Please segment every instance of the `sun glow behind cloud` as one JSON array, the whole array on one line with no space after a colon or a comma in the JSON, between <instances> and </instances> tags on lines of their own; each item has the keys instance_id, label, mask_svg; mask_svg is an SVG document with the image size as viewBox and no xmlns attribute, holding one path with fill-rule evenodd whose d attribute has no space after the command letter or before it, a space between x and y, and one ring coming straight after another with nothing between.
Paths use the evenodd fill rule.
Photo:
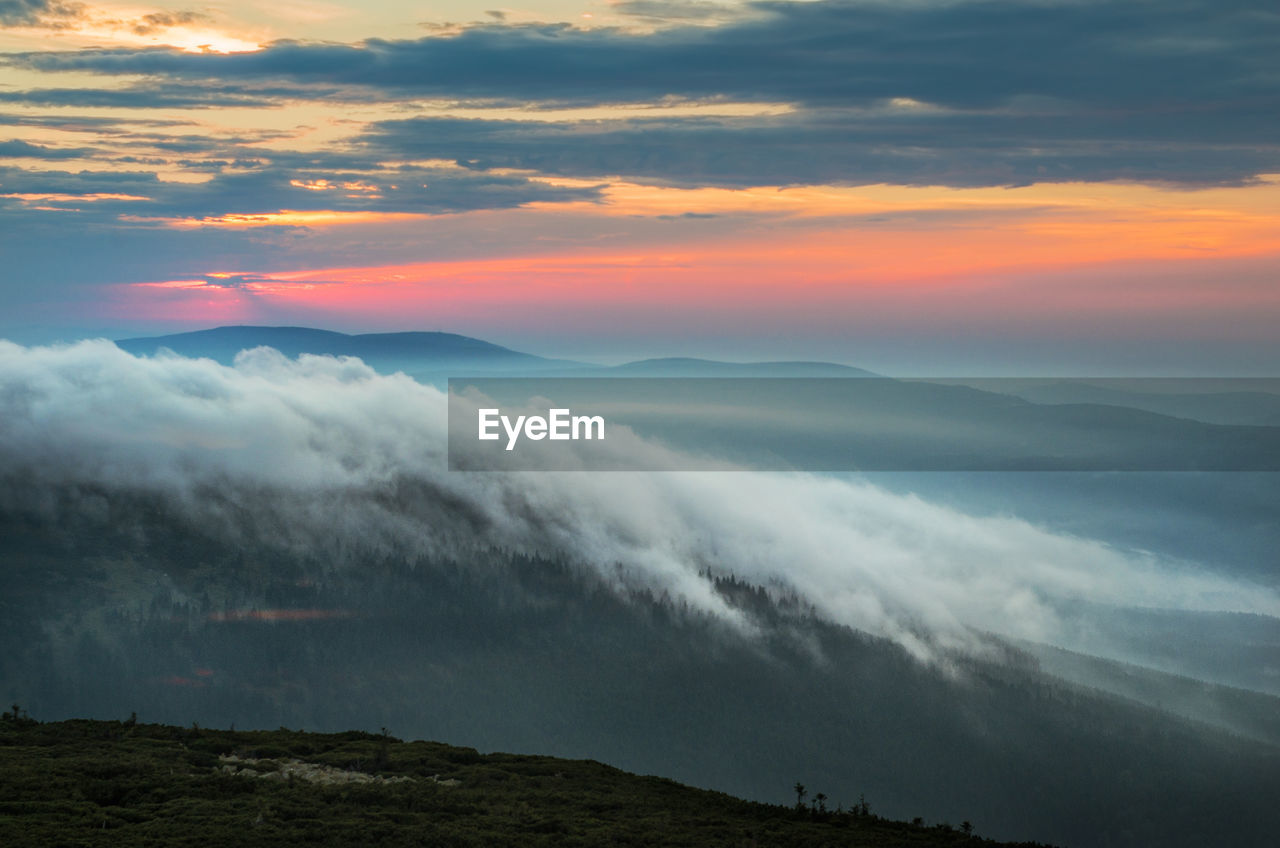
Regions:
<instances>
[{"instance_id":1,"label":"sun glow behind cloud","mask_svg":"<svg viewBox=\"0 0 1280 848\"><path fill-rule=\"evenodd\" d=\"M53 6L32 19L29 25L10 26L4 33L5 41L21 45L25 40L47 49L51 38L59 49L94 47L172 47L191 53L231 53L256 51L273 38L264 31L255 32L233 23L227 25L221 15L215 16L206 11L171 10L151 7L67 3Z\"/></svg>"},{"instance_id":2,"label":"sun glow behind cloud","mask_svg":"<svg viewBox=\"0 0 1280 848\"><path fill-rule=\"evenodd\" d=\"M140 222L158 222L175 229L189 229L209 227L231 229L246 229L264 227L323 227L360 224L370 224L418 220L431 216L421 213L399 213L368 211L314 210L282 210L278 212L234 214L193 219L157 219L135 218Z\"/></svg>"}]
</instances>

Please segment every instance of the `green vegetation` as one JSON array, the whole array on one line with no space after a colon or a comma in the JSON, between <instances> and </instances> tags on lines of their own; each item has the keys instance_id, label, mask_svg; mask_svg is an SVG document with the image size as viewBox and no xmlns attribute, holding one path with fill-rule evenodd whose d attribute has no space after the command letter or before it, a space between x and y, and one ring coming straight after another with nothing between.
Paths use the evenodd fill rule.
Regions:
<instances>
[{"instance_id":1,"label":"green vegetation","mask_svg":"<svg viewBox=\"0 0 1280 848\"><path fill-rule=\"evenodd\" d=\"M0 720L0 845L15 846L295 845L421 845L924 846L992 843L946 825L895 822L872 815L864 803L833 811L821 803L796 807L755 803L653 777L638 777L596 762L503 754L480 755L476 750L360 732L320 734L291 731L229 731L112 721L35 722L16 706Z\"/></svg>"}]
</instances>

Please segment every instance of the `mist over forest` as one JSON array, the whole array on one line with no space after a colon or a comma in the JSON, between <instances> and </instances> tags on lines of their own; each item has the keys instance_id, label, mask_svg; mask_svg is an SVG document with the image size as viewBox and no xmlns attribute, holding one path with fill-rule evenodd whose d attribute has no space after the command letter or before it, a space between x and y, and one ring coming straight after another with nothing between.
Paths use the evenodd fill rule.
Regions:
<instances>
[{"instance_id":1,"label":"mist over forest","mask_svg":"<svg viewBox=\"0 0 1280 848\"><path fill-rule=\"evenodd\" d=\"M797 779L847 806L863 795L878 813L975 823L983 835L1087 845L1266 845L1280 823L1273 801L1280 787L1280 592L1267 553L1276 535L1274 474L828 475L794 473L464 473L445 470L445 394L401 374L380 374L358 359L250 350L226 364L174 355L134 356L105 341L35 349L0 342L0 562L8 589L0 600L0 694L42 719L89 716L217 726L379 730L488 749L584 757L759 799L785 803Z\"/></svg>"}]
</instances>

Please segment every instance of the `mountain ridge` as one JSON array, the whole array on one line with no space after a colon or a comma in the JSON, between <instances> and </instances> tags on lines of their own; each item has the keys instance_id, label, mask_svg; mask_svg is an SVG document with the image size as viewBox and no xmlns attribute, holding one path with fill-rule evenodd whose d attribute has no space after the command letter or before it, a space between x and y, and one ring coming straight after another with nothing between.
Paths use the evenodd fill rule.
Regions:
<instances>
[{"instance_id":1,"label":"mountain ridge","mask_svg":"<svg viewBox=\"0 0 1280 848\"><path fill-rule=\"evenodd\" d=\"M847 365L817 361L773 361L738 363L690 357L659 357L606 366L527 353L474 337L440 331L410 331L352 334L316 328L292 326L226 325L197 331L114 340L117 346L135 355L152 355L165 347L181 355L212 358L229 365L238 351L260 346L272 347L293 358L302 354L358 356L377 370L403 370L411 376L437 378L441 368L456 373L464 368L477 371L556 376L637 376L670 377L714 376L845 377L877 376L873 372Z\"/></svg>"},{"instance_id":2,"label":"mountain ridge","mask_svg":"<svg viewBox=\"0 0 1280 848\"><path fill-rule=\"evenodd\" d=\"M288 326L228 325L208 329L153 337L139 337L116 340L116 345L133 354L152 354L164 347L184 355L208 356L228 364L240 350L261 346L273 347L292 358L304 353L358 356L375 366L379 363L418 357L529 365L541 363L558 367L580 363L544 358L471 337L439 331L413 331L386 333L349 334L316 328Z\"/></svg>"}]
</instances>

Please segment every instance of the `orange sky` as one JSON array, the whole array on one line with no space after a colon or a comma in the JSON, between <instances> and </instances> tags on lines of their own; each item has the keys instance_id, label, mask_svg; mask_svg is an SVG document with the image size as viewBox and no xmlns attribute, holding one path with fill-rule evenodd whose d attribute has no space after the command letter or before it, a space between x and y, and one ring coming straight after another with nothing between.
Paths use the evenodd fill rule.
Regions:
<instances>
[{"instance_id":1,"label":"orange sky","mask_svg":"<svg viewBox=\"0 0 1280 848\"><path fill-rule=\"evenodd\" d=\"M548 232L571 225L575 215L625 221L693 213L731 222L706 238L659 238L603 247L588 244L494 258L481 256L392 264L270 272L226 288L227 272L209 268L210 281L197 277L137 284L117 290L117 307L130 313L205 323L255 322L280 311L332 316L369 325L508 326L519 316L563 329L577 321L610 320L624 332L627 318L681 313L702 315L708 323L752 324L789 318L797 324L824 325L833 312L858 325L860 318L985 326L995 311L1008 320L1051 326L1070 316L1097 317L1134 329L1145 323L1219 311L1247 318L1238 331L1252 334L1247 317L1280 306L1280 288L1261 270L1280 257L1280 187L1270 181L1256 186L1198 191L1173 191L1133 185L1066 185L1008 189L957 189L892 187L723 190L684 190L621 184L610 189L606 202L500 213L501 222L536 217ZM338 238L344 229L415 220L413 216L356 213L326 217L308 212L298 218ZM294 217L288 213L274 217L174 223L178 226L254 228L280 225ZM414 226L430 229L438 223L430 216L418 216ZM470 213L478 221L496 213Z\"/></svg>"}]
</instances>

